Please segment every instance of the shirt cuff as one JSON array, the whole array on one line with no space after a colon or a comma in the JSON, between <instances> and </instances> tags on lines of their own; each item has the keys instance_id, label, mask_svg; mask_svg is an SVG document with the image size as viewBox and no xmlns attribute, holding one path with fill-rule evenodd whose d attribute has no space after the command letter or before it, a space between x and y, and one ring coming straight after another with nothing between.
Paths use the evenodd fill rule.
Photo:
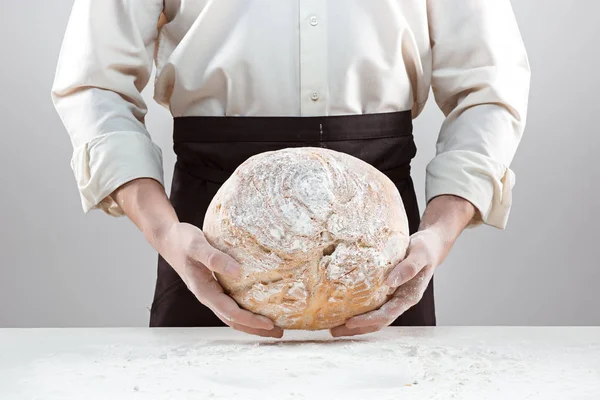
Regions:
<instances>
[{"instance_id":1,"label":"shirt cuff","mask_svg":"<svg viewBox=\"0 0 600 400\"><path fill-rule=\"evenodd\" d=\"M515 175L509 168L483 155L470 151L450 151L437 156L427 165L426 186L426 198L427 202L440 195L454 195L465 199L471 202L480 213L467 226L471 228L483 223L501 229L505 229L512 204L512 191L515 181Z\"/></svg>"},{"instance_id":2,"label":"shirt cuff","mask_svg":"<svg viewBox=\"0 0 600 400\"><path fill-rule=\"evenodd\" d=\"M135 179L142 178L152 178L164 186L162 155L160 148L144 133L128 131L126 132L116 132L96 137L82 146L75 148L71 162L71 166L74 172L81 198L83 209L86 213L93 209L100 209L112 216L122 216L124 213L121 207L109 196L119 187Z\"/></svg>"}]
</instances>

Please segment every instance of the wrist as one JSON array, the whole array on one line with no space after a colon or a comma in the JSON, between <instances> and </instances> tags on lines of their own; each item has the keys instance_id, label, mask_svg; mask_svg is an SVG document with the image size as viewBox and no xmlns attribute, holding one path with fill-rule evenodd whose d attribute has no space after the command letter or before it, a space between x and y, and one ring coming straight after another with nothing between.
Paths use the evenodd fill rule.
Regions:
<instances>
[{"instance_id":1,"label":"wrist","mask_svg":"<svg viewBox=\"0 0 600 400\"><path fill-rule=\"evenodd\" d=\"M159 251L160 245L171 230L179 221L175 212L161 184L153 179L145 178L134 180L124 185L115 191L112 196L132 222L138 227L152 247Z\"/></svg>"},{"instance_id":2,"label":"wrist","mask_svg":"<svg viewBox=\"0 0 600 400\"><path fill-rule=\"evenodd\" d=\"M147 241L158 253L163 254L165 245L170 242L168 238L173 234L175 228L179 221L171 218L169 218L162 220L158 220L156 219L144 227L140 229Z\"/></svg>"}]
</instances>

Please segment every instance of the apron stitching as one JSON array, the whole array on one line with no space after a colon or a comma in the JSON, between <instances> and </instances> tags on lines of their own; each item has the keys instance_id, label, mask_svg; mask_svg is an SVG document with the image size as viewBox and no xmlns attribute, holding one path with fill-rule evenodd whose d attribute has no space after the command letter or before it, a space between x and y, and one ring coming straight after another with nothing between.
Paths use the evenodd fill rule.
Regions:
<instances>
[{"instance_id":1,"label":"apron stitching","mask_svg":"<svg viewBox=\"0 0 600 400\"><path fill-rule=\"evenodd\" d=\"M320 127L320 146L323 148L327 148L327 147L326 143L324 139L323 125L321 122Z\"/></svg>"}]
</instances>

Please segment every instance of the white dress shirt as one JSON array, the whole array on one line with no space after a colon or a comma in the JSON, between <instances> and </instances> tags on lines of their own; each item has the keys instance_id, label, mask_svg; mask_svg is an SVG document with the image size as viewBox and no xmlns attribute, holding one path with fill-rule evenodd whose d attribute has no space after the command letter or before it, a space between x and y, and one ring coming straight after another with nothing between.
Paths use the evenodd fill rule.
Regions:
<instances>
[{"instance_id":1,"label":"white dress shirt","mask_svg":"<svg viewBox=\"0 0 600 400\"><path fill-rule=\"evenodd\" d=\"M52 98L75 147L72 164L85 212L97 207L115 216L123 212L109 196L116 188L133 179L145 177L164 182L161 151L152 141L143 121L147 110L140 92L147 84L156 65L155 100L171 110L173 116L326 116L412 110L413 118L420 115L432 87L436 102L446 117L439 134L436 156L427 167L426 200L445 193L466 198L478 208L483 223L504 228L510 210L514 175L509 168L525 127L530 75L529 62L509 0L75 0L64 40L52 92Z\"/></svg>"}]
</instances>

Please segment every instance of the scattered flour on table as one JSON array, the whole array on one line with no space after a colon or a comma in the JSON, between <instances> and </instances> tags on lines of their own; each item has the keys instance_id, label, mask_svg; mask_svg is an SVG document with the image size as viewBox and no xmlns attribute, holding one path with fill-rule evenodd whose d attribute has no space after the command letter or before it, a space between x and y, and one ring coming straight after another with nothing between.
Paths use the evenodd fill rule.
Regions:
<instances>
[{"instance_id":1,"label":"scattered flour on table","mask_svg":"<svg viewBox=\"0 0 600 400\"><path fill-rule=\"evenodd\" d=\"M232 341L204 341L178 346L141 344L134 347L122 345L103 348L93 356L61 354L40 359L30 366L26 386L36 388L35 392L44 393L43 400L62 399L245 399L325 399L329 400L378 399L543 399L600 400L600 366L580 365L578 361L590 356L587 351L600 351L598 346L588 349L566 347L559 352L547 353L543 347L533 348L518 345L502 346L474 343L467 345L444 345L434 338L407 339L401 342L397 338L372 340L274 341L240 343Z\"/></svg>"}]
</instances>

